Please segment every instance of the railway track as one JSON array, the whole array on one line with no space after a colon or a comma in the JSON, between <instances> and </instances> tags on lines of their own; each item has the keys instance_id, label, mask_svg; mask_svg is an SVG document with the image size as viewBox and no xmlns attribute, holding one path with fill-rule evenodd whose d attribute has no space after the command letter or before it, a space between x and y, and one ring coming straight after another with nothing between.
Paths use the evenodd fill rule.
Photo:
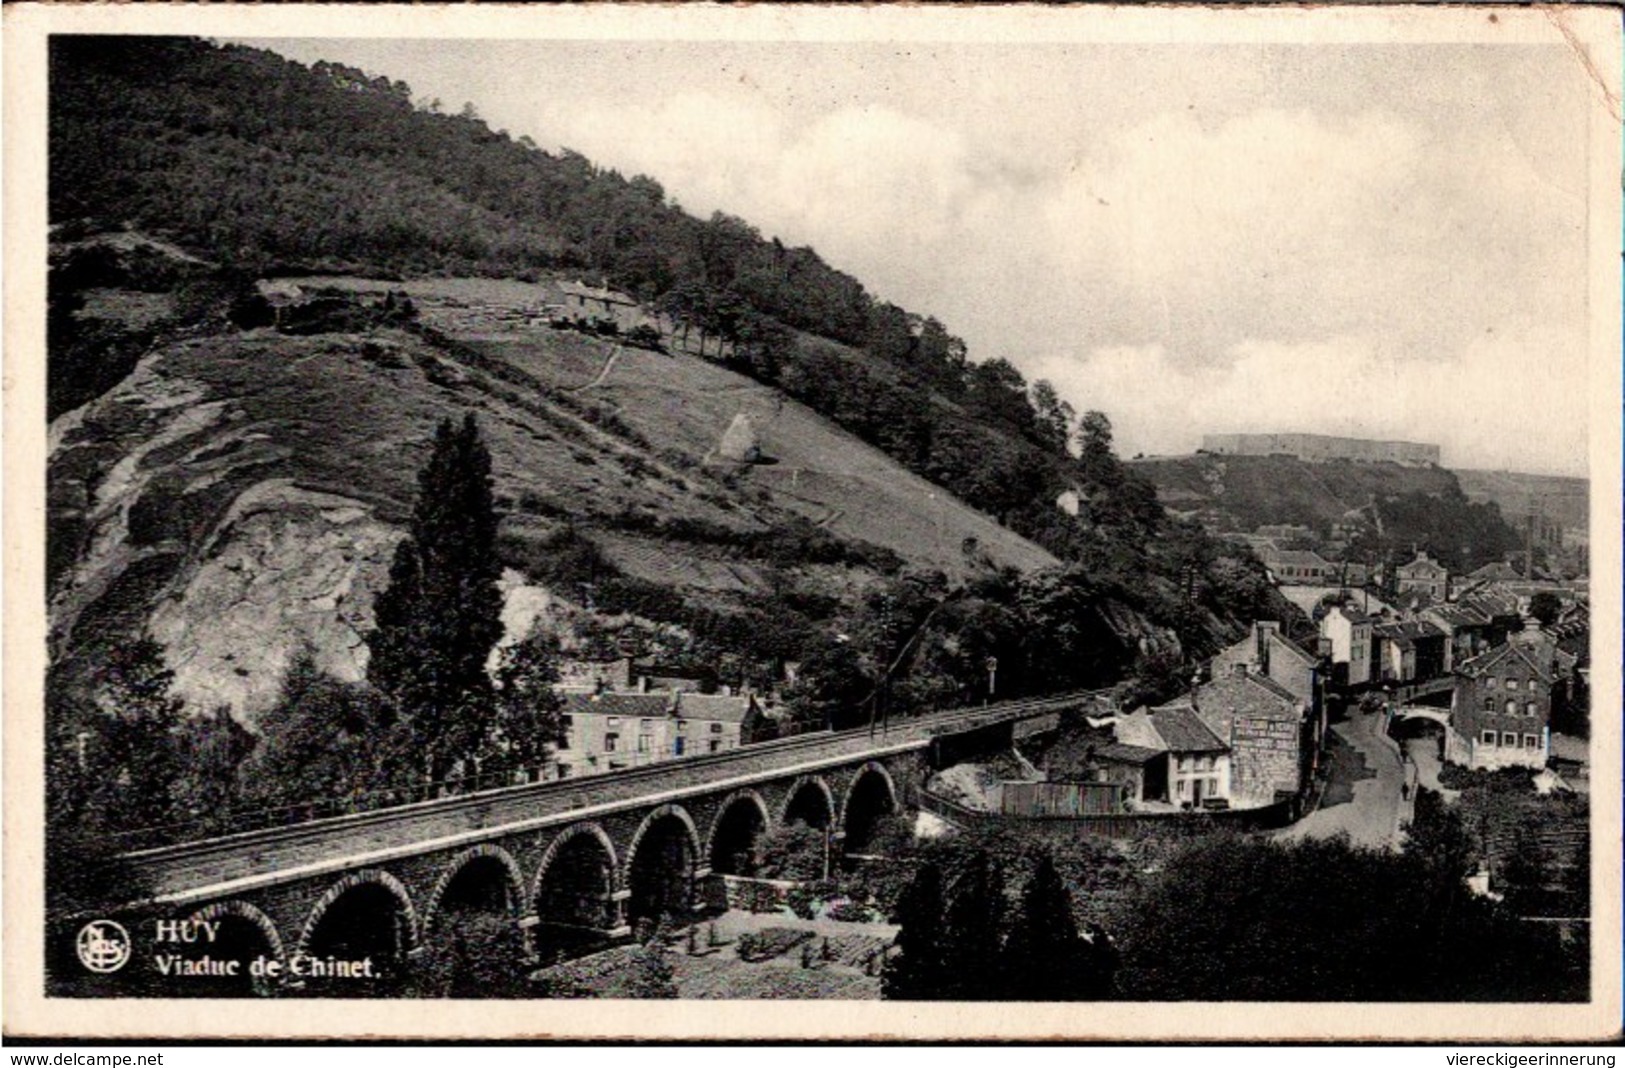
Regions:
<instances>
[{"instance_id":1,"label":"railway track","mask_svg":"<svg viewBox=\"0 0 1625 1068\"><path fill-rule=\"evenodd\" d=\"M875 727L804 735L577 779L515 785L127 852L122 856L159 895L309 865L359 853L399 850L512 826L563 822L580 811L616 807L653 796L699 792L733 780L747 780L806 765L847 763L866 754L886 754L927 746L933 736L1066 709L1099 694L1098 690L937 713Z\"/></svg>"}]
</instances>

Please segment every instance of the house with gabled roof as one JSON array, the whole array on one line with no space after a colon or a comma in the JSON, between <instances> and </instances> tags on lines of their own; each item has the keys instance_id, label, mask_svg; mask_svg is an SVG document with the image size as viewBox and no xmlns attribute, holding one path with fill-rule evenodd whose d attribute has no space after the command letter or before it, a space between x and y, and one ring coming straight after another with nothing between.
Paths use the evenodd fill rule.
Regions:
<instances>
[{"instance_id":1,"label":"house with gabled roof","mask_svg":"<svg viewBox=\"0 0 1625 1068\"><path fill-rule=\"evenodd\" d=\"M1402 683L1439 677L1445 673L1446 632L1435 624L1422 620L1381 622L1373 627L1373 639L1377 648L1375 678L1384 682Z\"/></svg>"},{"instance_id":2,"label":"house with gabled roof","mask_svg":"<svg viewBox=\"0 0 1625 1068\"><path fill-rule=\"evenodd\" d=\"M1161 754L1162 768L1147 768L1144 779L1145 800L1166 802L1182 808L1200 808L1216 803L1229 804L1230 763L1228 745L1197 716L1189 705L1176 702L1152 709L1143 707L1118 719L1114 725L1115 740L1137 758L1139 749Z\"/></svg>"},{"instance_id":3,"label":"house with gabled roof","mask_svg":"<svg viewBox=\"0 0 1625 1068\"><path fill-rule=\"evenodd\" d=\"M1443 564L1431 559L1425 550L1419 550L1411 562L1398 566L1395 570L1398 592L1402 594L1413 591L1425 592L1433 601L1440 602L1447 600L1449 593L1449 571Z\"/></svg>"},{"instance_id":4,"label":"house with gabled roof","mask_svg":"<svg viewBox=\"0 0 1625 1068\"><path fill-rule=\"evenodd\" d=\"M1246 663L1231 664L1230 671L1198 686L1184 699L1207 727L1230 749L1230 801L1234 807L1256 807L1273 803L1285 796L1297 796L1308 781L1318 755L1319 721L1306 700L1266 676L1252 672Z\"/></svg>"},{"instance_id":5,"label":"house with gabled roof","mask_svg":"<svg viewBox=\"0 0 1625 1068\"><path fill-rule=\"evenodd\" d=\"M760 741L765 722L764 711L753 694L705 694L683 689L618 692L597 687L590 690L559 690L563 701L563 738L555 753L556 773L561 778L640 766L693 755L723 751Z\"/></svg>"},{"instance_id":6,"label":"house with gabled roof","mask_svg":"<svg viewBox=\"0 0 1625 1068\"><path fill-rule=\"evenodd\" d=\"M1375 622L1366 613L1352 603L1331 606L1320 620L1319 633L1330 643L1334 680L1343 686L1356 687L1367 685L1371 677L1373 653L1372 629Z\"/></svg>"},{"instance_id":7,"label":"house with gabled roof","mask_svg":"<svg viewBox=\"0 0 1625 1068\"><path fill-rule=\"evenodd\" d=\"M1246 664L1250 674L1269 679L1303 701L1312 703L1316 699L1319 662L1283 635L1277 621L1255 621L1247 637L1217 654L1211 662L1211 674L1214 679L1233 674L1235 665Z\"/></svg>"},{"instance_id":8,"label":"house with gabled roof","mask_svg":"<svg viewBox=\"0 0 1625 1068\"><path fill-rule=\"evenodd\" d=\"M1457 666L1451 716L1451 733L1446 746L1446 759L1473 768L1495 768L1512 766L1545 767L1550 755L1550 726L1553 702L1565 698L1576 660L1536 627L1529 627L1507 641Z\"/></svg>"},{"instance_id":9,"label":"house with gabled roof","mask_svg":"<svg viewBox=\"0 0 1625 1068\"><path fill-rule=\"evenodd\" d=\"M1269 548L1259 550L1258 555L1276 581L1284 585L1320 585L1337 580L1342 574L1342 566L1327 560L1311 550L1285 550Z\"/></svg>"}]
</instances>

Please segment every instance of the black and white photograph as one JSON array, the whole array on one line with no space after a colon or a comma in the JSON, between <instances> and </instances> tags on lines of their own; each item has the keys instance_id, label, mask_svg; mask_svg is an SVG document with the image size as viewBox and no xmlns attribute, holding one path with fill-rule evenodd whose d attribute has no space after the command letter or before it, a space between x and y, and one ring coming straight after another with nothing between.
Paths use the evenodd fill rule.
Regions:
<instances>
[{"instance_id":1,"label":"black and white photograph","mask_svg":"<svg viewBox=\"0 0 1625 1068\"><path fill-rule=\"evenodd\" d=\"M19 8L6 10L7 962L8 1031L254 1035L777 1037L1607 1037L1619 1023L1619 27L1616 11L1569 9L596 8L477 11Z\"/></svg>"}]
</instances>

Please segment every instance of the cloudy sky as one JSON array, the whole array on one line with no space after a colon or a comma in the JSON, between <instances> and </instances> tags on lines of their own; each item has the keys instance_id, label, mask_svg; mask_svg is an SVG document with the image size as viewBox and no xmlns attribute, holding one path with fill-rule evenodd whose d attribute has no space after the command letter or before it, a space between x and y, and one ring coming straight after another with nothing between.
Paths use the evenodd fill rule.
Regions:
<instances>
[{"instance_id":1,"label":"cloudy sky","mask_svg":"<svg viewBox=\"0 0 1625 1068\"><path fill-rule=\"evenodd\" d=\"M791 244L809 244L880 297L943 320L979 358L1006 356L1031 378L1048 378L1075 407L1109 413L1123 454L1189 452L1205 431L1309 431L1439 442L1447 465L1584 474L1586 435L1586 77L1562 47L1470 45L1229 46L282 40L255 42L305 62L325 57L400 79L453 112L469 101L492 125L550 148L570 146L603 165L655 177L691 213L727 210Z\"/></svg>"}]
</instances>

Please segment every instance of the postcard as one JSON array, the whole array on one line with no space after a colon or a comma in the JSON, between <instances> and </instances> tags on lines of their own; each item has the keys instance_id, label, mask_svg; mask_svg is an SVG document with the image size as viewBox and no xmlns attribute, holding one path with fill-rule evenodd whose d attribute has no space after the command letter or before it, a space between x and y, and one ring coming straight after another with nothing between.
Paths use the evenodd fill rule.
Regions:
<instances>
[{"instance_id":1,"label":"postcard","mask_svg":"<svg viewBox=\"0 0 1625 1068\"><path fill-rule=\"evenodd\" d=\"M11 1037L1607 1041L1620 1021L1620 729L1620 625L1620 22L1596 7L587 6L14 5L5 16L5 1024Z\"/></svg>"}]
</instances>

